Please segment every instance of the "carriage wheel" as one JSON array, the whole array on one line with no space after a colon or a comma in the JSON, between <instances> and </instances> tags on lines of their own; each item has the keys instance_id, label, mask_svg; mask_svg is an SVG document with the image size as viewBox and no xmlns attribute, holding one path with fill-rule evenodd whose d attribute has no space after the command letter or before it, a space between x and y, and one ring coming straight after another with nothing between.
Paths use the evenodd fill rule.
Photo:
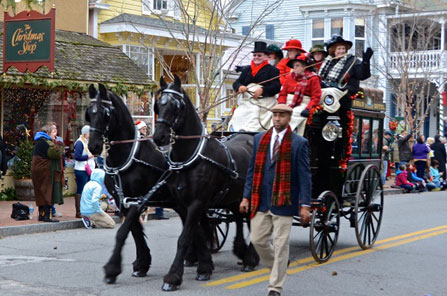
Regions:
<instances>
[{"instance_id":1,"label":"carriage wheel","mask_svg":"<svg viewBox=\"0 0 447 296\"><path fill-rule=\"evenodd\" d=\"M209 211L210 226L211 236L207 243L207 246L212 253L217 253L224 245L228 235L229 231L229 223L227 219L228 214L227 210L221 209L215 209Z\"/></svg>"},{"instance_id":2,"label":"carriage wheel","mask_svg":"<svg viewBox=\"0 0 447 296\"><path fill-rule=\"evenodd\" d=\"M378 168L374 165L368 165L362 173L357 190L354 212L354 217L356 237L359 245L362 249L368 249L372 247L377 239L380 228L383 213L384 197L383 186Z\"/></svg>"},{"instance_id":3,"label":"carriage wheel","mask_svg":"<svg viewBox=\"0 0 447 296\"><path fill-rule=\"evenodd\" d=\"M327 262L330 258L335 248L337 241L339 232L340 220L340 210L338 201L334 193L330 191L325 191L317 198L322 202L312 213L310 229L310 247L312 255L317 262L322 263Z\"/></svg>"},{"instance_id":4,"label":"carriage wheel","mask_svg":"<svg viewBox=\"0 0 447 296\"><path fill-rule=\"evenodd\" d=\"M345 192L344 196L348 196L356 194L356 193L361 175L364 170L364 164L360 163L356 163L352 168L349 168L345 181Z\"/></svg>"}]
</instances>

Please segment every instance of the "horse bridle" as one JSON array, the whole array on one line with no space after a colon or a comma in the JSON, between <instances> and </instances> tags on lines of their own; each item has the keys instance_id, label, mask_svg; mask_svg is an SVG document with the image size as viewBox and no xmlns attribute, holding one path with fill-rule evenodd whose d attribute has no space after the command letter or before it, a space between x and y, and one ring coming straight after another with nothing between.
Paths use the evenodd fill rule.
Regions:
<instances>
[{"instance_id":1,"label":"horse bridle","mask_svg":"<svg viewBox=\"0 0 447 296\"><path fill-rule=\"evenodd\" d=\"M95 98L90 101L92 103L98 103L96 104L92 104L92 111L95 115L98 111L98 107L97 104L103 111L103 115L106 126L105 130L99 129L91 126L90 128L90 132L96 132L100 134L103 138L107 138L107 134L109 130L109 123L111 115L113 114L114 108L112 101L108 100L101 100L101 104L99 104L99 94L97 94ZM88 122L90 122L89 117L87 111L86 113L86 118Z\"/></svg>"},{"instance_id":2,"label":"horse bridle","mask_svg":"<svg viewBox=\"0 0 447 296\"><path fill-rule=\"evenodd\" d=\"M184 97L183 93L177 91L172 89L164 89L161 93L162 95L159 100L159 103L163 105L167 104L169 98L174 100L174 104L176 109L176 116L174 122L170 122L170 121L161 117L158 117L156 123L159 124L164 124L174 130L178 128L181 123L181 116L180 116L185 107ZM166 98L165 94L166 93L168 98Z\"/></svg>"}]
</instances>

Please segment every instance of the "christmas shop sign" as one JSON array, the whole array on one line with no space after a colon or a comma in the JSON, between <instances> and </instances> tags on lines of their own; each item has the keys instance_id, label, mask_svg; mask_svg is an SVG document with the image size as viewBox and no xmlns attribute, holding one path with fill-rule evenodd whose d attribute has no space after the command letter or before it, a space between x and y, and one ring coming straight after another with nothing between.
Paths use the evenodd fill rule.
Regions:
<instances>
[{"instance_id":1,"label":"christmas shop sign","mask_svg":"<svg viewBox=\"0 0 447 296\"><path fill-rule=\"evenodd\" d=\"M21 72L26 72L26 70L33 72L37 71L42 66L46 66L50 72L54 72L54 57L55 35L55 9L53 8L46 16L36 11L24 11L13 17L6 12L4 14L3 66L3 72L6 72L11 65L16 68Z\"/></svg>"}]
</instances>

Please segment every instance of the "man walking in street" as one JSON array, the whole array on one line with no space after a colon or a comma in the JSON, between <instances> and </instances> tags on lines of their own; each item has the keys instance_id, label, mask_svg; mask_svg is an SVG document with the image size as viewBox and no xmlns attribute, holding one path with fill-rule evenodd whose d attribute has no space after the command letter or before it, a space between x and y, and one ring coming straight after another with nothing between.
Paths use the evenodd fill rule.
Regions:
<instances>
[{"instance_id":1,"label":"man walking in street","mask_svg":"<svg viewBox=\"0 0 447 296\"><path fill-rule=\"evenodd\" d=\"M264 133L257 134L254 139L253 153L248 170L244 190L243 199L240 205L240 211L247 214L250 209L251 226L250 239L264 263L271 268L268 296L277 296L281 294L286 275L289 256L289 240L293 216L300 215L302 225L308 224L310 216L309 207L311 195L311 174L309 164L308 143L306 139L293 133L289 125L293 109L285 104L279 104L270 109L273 113L273 127ZM269 242L273 233L273 246Z\"/></svg>"}]
</instances>

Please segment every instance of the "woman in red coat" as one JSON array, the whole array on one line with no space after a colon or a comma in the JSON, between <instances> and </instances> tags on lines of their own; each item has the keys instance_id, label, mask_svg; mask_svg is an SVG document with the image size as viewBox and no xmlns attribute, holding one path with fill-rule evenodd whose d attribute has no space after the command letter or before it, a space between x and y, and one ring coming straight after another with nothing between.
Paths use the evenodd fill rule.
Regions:
<instances>
[{"instance_id":1,"label":"woman in red coat","mask_svg":"<svg viewBox=\"0 0 447 296\"><path fill-rule=\"evenodd\" d=\"M313 68L306 68L311 60L303 53L296 58L288 62L287 66L293 69L291 73L287 75L278 98L278 103L289 104L294 110L291 123L290 124L293 131L296 127L298 134L303 134L307 118L312 107L316 106L320 103L321 93L320 77L315 73L310 70Z\"/></svg>"}]
</instances>

